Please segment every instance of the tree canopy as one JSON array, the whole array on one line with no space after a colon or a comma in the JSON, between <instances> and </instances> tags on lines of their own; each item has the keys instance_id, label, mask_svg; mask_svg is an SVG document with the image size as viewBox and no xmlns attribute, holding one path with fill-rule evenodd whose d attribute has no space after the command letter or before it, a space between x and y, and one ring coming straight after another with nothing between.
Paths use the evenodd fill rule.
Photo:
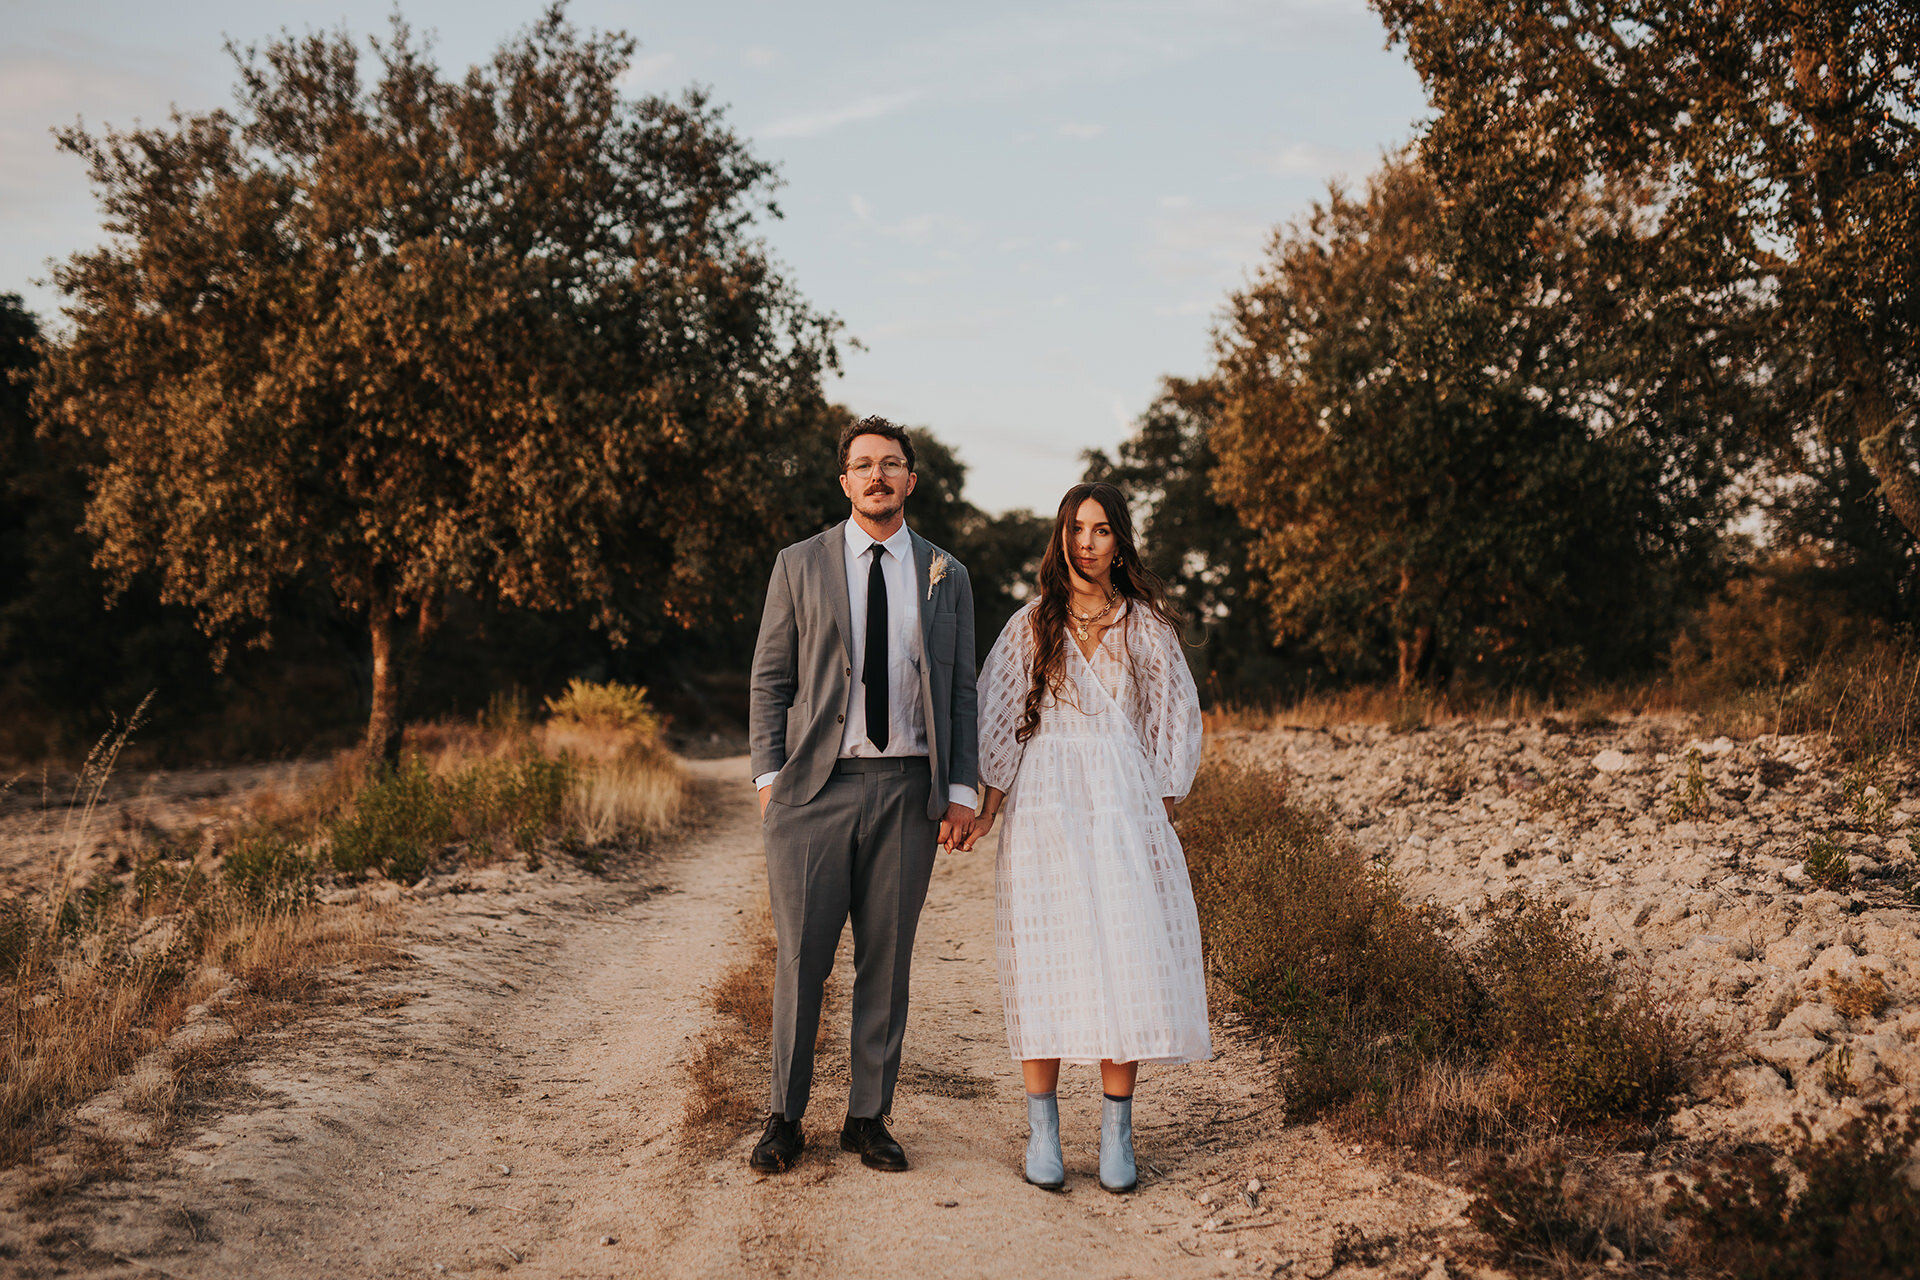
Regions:
<instances>
[{"instance_id":1,"label":"tree canopy","mask_svg":"<svg viewBox=\"0 0 1920 1280\"><path fill-rule=\"evenodd\" d=\"M525 608L581 608L617 639L734 615L770 549L803 531L788 494L828 429L819 376L835 362L834 324L801 301L752 233L755 218L772 215L772 177L700 94L629 101L618 89L636 46L627 36L579 34L557 6L485 64L448 78L402 22L363 53L346 34L288 37L236 54L238 106L129 132L68 130L60 142L85 160L108 217L109 243L56 269L72 335L50 346L37 394L45 432L83 434L98 446L86 521L116 586L147 570L219 640L270 635L275 590L314 572L369 627L375 664L368 747L383 756L396 750L409 637L432 632L450 592Z\"/></svg>"},{"instance_id":2,"label":"tree canopy","mask_svg":"<svg viewBox=\"0 0 1920 1280\"><path fill-rule=\"evenodd\" d=\"M1217 497L1212 486L1217 463L1212 434L1220 414L1220 389L1216 380L1169 377L1113 458L1101 451L1088 452L1083 480L1116 483L1142 512L1138 525L1142 553L1190 618L1190 655L1203 693L1210 701L1229 700L1264 691L1281 678L1260 581L1249 566L1248 536L1235 511Z\"/></svg>"},{"instance_id":3,"label":"tree canopy","mask_svg":"<svg viewBox=\"0 0 1920 1280\"><path fill-rule=\"evenodd\" d=\"M1299 225L1279 231L1249 287L1232 298L1218 338L1215 490L1247 527L1275 638L1305 642L1339 673L1367 677L1387 666L1400 685L1458 677L1548 684L1645 660L1689 592L1698 590L1724 523L1731 468L1714 427L1680 388L1613 271L1613 245L1632 234L1630 205L1576 186L1527 239L1503 244L1474 235L1472 209L1447 202L1421 164L1392 158L1357 197L1337 189Z\"/></svg>"},{"instance_id":4,"label":"tree canopy","mask_svg":"<svg viewBox=\"0 0 1920 1280\"><path fill-rule=\"evenodd\" d=\"M1437 113L1422 140L1422 156L1448 194L1480 206L1490 235L1526 235L1544 203L1570 183L1621 182L1632 186L1649 220L1632 269L1668 281L1662 304L1689 327L1706 363L1767 378L1766 412L1748 424L1791 438L1807 428L1859 452L1886 503L1909 532L1920 536L1920 346L1920 7L1907 0L1373 0L1394 40L1403 42Z\"/></svg>"}]
</instances>

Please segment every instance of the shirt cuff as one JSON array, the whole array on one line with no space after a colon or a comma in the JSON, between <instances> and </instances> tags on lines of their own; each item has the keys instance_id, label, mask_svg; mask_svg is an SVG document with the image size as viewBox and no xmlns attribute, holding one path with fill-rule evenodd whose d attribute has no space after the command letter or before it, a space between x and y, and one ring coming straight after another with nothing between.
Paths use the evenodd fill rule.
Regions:
<instances>
[{"instance_id":1,"label":"shirt cuff","mask_svg":"<svg viewBox=\"0 0 1920 1280\"><path fill-rule=\"evenodd\" d=\"M757 776L754 780L754 785L756 792L772 784L778 776L779 770Z\"/></svg>"},{"instance_id":2,"label":"shirt cuff","mask_svg":"<svg viewBox=\"0 0 1920 1280\"><path fill-rule=\"evenodd\" d=\"M948 784L949 803L957 803L973 809L977 812L979 807L979 798L975 788L961 784Z\"/></svg>"}]
</instances>

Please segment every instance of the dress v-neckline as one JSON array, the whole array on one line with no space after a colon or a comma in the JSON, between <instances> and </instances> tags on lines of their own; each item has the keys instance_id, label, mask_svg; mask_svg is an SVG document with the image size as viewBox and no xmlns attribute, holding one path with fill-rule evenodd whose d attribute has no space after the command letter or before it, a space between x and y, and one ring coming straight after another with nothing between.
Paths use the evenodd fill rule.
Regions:
<instances>
[{"instance_id":1,"label":"dress v-neckline","mask_svg":"<svg viewBox=\"0 0 1920 1280\"><path fill-rule=\"evenodd\" d=\"M1093 656L1082 650L1069 625L1064 630L1069 645L1081 659L1087 674L1115 707L1119 707L1118 693L1107 686L1099 671L1093 665ZM1127 602L1119 616L1103 630L1094 645L1095 654L1104 649L1106 637L1128 619L1132 611L1131 602Z\"/></svg>"}]
</instances>

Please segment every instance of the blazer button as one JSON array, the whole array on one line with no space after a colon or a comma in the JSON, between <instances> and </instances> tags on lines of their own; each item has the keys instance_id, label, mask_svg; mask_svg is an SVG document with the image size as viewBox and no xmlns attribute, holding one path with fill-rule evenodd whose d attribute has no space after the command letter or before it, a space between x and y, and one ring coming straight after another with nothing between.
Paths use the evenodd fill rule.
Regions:
<instances>
[{"instance_id":1,"label":"blazer button","mask_svg":"<svg viewBox=\"0 0 1920 1280\"><path fill-rule=\"evenodd\" d=\"M840 723L844 723L845 718L844 714L836 716L836 721Z\"/></svg>"},{"instance_id":2,"label":"blazer button","mask_svg":"<svg viewBox=\"0 0 1920 1280\"><path fill-rule=\"evenodd\" d=\"M846 667L844 674L849 677L851 676L851 667Z\"/></svg>"}]
</instances>

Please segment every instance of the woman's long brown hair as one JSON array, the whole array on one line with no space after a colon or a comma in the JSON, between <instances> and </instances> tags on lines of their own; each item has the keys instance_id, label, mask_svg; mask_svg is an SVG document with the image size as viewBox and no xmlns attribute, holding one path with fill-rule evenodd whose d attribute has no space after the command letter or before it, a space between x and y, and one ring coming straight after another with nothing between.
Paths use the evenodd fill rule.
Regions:
<instances>
[{"instance_id":1,"label":"woman's long brown hair","mask_svg":"<svg viewBox=\"0 0 1920 1280\"><path fill-rule=\"evenodd\" d=\"M1089 497L1100 505L1115 538L1115 555L1110 578L1113 589L1133 607L1141 605L1178 635L1184 632L1184 617L1168 598L1164 582L1145 565L1137 551L1127 503L1119 488L1107 482L1075 484L1062 499L1039 572L1040 598L1030 616L1034 640L1030 682L1016 730L1016 740L1025 743L1038 728L1042 701L1048 690L1058 694L1066 682L1065 636L1072 590L1065 538L1080 507Z\"/></svg>"}]
</instances>

